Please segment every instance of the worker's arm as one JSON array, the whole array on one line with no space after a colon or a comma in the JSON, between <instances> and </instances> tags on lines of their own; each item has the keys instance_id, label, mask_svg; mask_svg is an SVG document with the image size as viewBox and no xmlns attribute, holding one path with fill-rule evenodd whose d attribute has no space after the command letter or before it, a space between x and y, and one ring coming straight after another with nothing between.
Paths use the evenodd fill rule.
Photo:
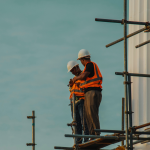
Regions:
<instances>
[{"instance_id":1,"label":"worker's arm","mask_svg":"<svg viewBox=\"0 0 150 150\"><path fill-rule=\"evenodd\" d=\"M72 87L73 85L74 84L72 79L70 79L68 86Z\"/></svg>"},{"instance_id":2,"label":"worker's arm","mask_svg":"<svg viewBox=\"0 0 150 150\"><path fill-rule=\"evenodd\" d=\"M78 76L73 78L73 82L76 82L78 80L87 80L85 79L89 76L90 72L88 72L84 71L86 72L82 73Z\"/></svg>"}]
</instances>

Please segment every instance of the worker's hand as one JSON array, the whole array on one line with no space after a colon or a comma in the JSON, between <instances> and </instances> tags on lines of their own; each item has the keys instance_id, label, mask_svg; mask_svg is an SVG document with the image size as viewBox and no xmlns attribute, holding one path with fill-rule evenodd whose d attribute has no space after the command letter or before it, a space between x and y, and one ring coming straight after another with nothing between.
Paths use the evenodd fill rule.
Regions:
<instances>
[{"instance_id":1,"label":"worker's hand","mask_svg":"<svg viewBox=\"0 0 150 150\"><path fill-rule=\"evenodd\" d=\"M70 79L69 84L70 87L72 87L74 83L72 79Z\"/></svg>"},{"instance_id":2,"label":"worker's hand","mask_svg":"<svg viewBox=\"0 0 150 150\"><path fill-rule=\"evenodd\" d=\"M73 83L75 83L77 80L75 76L73 79Z\"/></svg>"},{"instance_id":3,"label":"worker's hand","mask_svg":"<svg viewBox=\"0 0 150 150\"><path fill-rule=\"evenodd\" d=\"M76 83L75 83L79 88L80 86L80 82Z\"/></svg>"}]
</instances>

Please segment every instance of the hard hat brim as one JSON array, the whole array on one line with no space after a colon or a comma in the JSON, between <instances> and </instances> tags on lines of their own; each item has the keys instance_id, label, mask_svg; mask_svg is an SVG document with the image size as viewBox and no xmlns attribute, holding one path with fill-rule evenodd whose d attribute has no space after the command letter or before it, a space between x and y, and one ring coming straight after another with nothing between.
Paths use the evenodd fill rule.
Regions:
<instances>
[{"instance_id":1,"label":"hard hat brim","mask_svg":"<svg viewBox=\"0 0 150 150\"><path fill-rule=\"evenodd\" d=\"M76 60L80 60L80 59L91 55L86 55L84 56L79 58Z\"/></svg>"},{"instance_id":2,"label":"hard hat brim","mask_svg":"<svg viewBox=\"0 0 150 150\"><path fill-rule=\"evenodd\" d=\"M70 72L70 70L74 68L74 67L78 65L79 67L79 64L77 64L74 66L69 70L67 71Z\"/></svg>"}]
</instances>

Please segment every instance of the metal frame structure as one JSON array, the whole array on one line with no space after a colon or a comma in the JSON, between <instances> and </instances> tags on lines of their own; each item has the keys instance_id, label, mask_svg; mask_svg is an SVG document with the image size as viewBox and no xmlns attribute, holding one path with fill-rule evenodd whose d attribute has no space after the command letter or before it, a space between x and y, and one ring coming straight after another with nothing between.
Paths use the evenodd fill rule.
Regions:
<instances>
[{"instance_id":1,"label":"metal frame structure","mask_svg":"<svg viewBox=\"0 0 150 150\"><path fill-rule=\"evenodd\" d=\"M36 119L35 115L35 111L32 111L32 116L27 116L27 119L32 119L32 143L26 143L27 146L32 146L32 150L35 150L35 145L38 145L36 144L35 143L35 117Z\"/></svg>"},{"instance_id":2,"label":"metal frame structure","mask_svg":"<svg viewBox=\"0 0 150 150\"><path fill-rule=\"evenodd\" d=\"M76 96L74 93L73 96L72 103L68 105L74 108L72 108L73 113L72 111L73 115L72 118L73 116L73 122L68 124L67 125L67 126L71 126L71 129L73 125L73 130L72 134L75 135L76 135L76 115L75 102ZM54 149L60 149L73 150L77 150L77 145L78 147L77 142L77 138L78 137L74 136L74 144L75 148L71 147L65 147L55 146Z\"/></svg>"},{"instance_id":3,"label":"metal frame structure","mask_svg":"<svg viewBox=\"0 0 150 150\"><path fill-rule=\"evenodd\" d=\"M145 27L132 33L128 35L127 34L127 38L129 38L139 33L150 29L150 26L145 26ZM121 38L111 43L106 45L107 48L122 41L124 40L124 36L123 38Z\"/></svg>"},{"instance_id":4,"label":"metal frame structure","mask_svg":"<svg viewBox=\"0 0 150 150\"><path fill-rule=\"evenodd\" d=\"M124 78L124 90L125 96L122 100L122 130L100 130L96 129L95 131L98 132L102 132L117 133L120 135L116 136L106 136L86 135L76 135L76 128L74 124L74 134L72 135L65 134L65 137L74 137L74 147L53 147L56 149L70 149L75 150L80 149L77 144L76 142L76 138L93 138L112 139L118 139L122 140L122 141L126 140L126 145L124 145L123 141L122 143L127 150L133 150L133 145L138 143L145 142L150 142L150 137L147 138L143 137L138 137L143 134L146 135L150 135L150 130L149 132L139 131L135 131L138 129L150 125L150 123L149 123L135 127L132 124L132 114L131 95L131 76L142 77L150 77L150 74L144 74L132 73L128 73L127 68L127 38L128 38L146 30L148 30L145 32L149 32L150 30L150 23L148 22L141 22L131 21L127 21L127 0L124 0L124 19L120 20L105 19L99 18L95 18L95 21L105 22L116 23L122 23L120 24L124 25L124 37L117 40L105 46L107 47L111 46L119 42L124 40L124 72L115 72L116 75L122 75ZM140 25L145 25L145 27L139 30L128 35L127 34L127 24ZM75 120L75 96L74 94L73 103L73 123ZM143 45L150 43L150 40L149 40L135 47L137 48ZM124 128L124 113L125 115L125 131ZM124 105L123 107L124 102L125 100L125 112L124 109ZM134 142L133 141L133 140L138 140ZM129 128L128 126L129 124Z\"/></svg>"},{"instance_id":5,"label":"metal frame structure","mask_svg":"<svg viewBox=\"0 0 150 150\"><path fill-rule=\"evenodd\" d=\"M107 45L105 46L108 47L121 41L124 40L124 72L122 73L116 73L116 75L122 75L124 76L125 94L125 119L126 131L125 129L126 135L126 149L129 150L133 150L133 136L135 128L132 125L132 114L131 97L131 76L146 77L150 77L150 75L140 74L128 73L127 70L127 38L128 38L141 32L147 29L149 30L149 27L150 23L148 22L143 22L127 21L127 0L124 0L124 19L120 20L105 19L97 18L96 17L95 21L108 22L119 23L124 24L124 38L122 38L118 40ZM145 25L145 27L135 32L130 34L127 37L127 24L141 25ZM136 47L136 48L146 44L150 42L150 41L147 41L137 46ZM129 118L129 129L128 126L128 116ZM139 134L141 133L137 132L135 133ZM142 132L142 134L147 134L143 132ZM130 141L130 147L129 144L129 139ZM130 129L130 134L129 132ZM127 135L129 134L130 136Z\"/></svg>"}]
</instances>

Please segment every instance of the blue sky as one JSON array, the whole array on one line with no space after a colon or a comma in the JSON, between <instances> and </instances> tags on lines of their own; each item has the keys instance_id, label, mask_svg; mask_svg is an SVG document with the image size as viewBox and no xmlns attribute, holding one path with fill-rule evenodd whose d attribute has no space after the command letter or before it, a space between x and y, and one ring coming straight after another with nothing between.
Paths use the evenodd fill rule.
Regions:
<instances>
[{"instance_id":1,"label":"blue sky","mask_svg":"<svg viewBox=\"0 0 150 150\"><path fill-rule=\"evenodd\" d=\"M25 117L32 114L33 109L37 117L35 121L36 133L35 141L37 145L35 150L48 149L53 149L54 146L73 146L73 139L65 138L63 134L71 134L71 129L65 125L72 121L69 105L69 92L67 86L69 79L73 77L71 73L67 73L67 62L71 60L76 60L79 50L83 48L89 50L92 60L98 64L104 79L103 82L102 102L100 106L99 116L102 129L121 129L121 100L124 94L123 78L115 75L115 71L124 71L123 48L123 42L106 49L105 45L119 38L123 37L123 26L119 24L103 23L95 22L95 18L123 19L123 0L75 0L28 0L24 1L20 0L0 0L0 69L1 67L0 76L0 96L1 100L0 111L0 149L7 150L13 149L18 150L27 150L32 148L25 145L32 142L32 122ZM79 61L80 68L84 68ZM108 148L116 147L119 143L114 146Z\"/></svg>"}]
</instances>

